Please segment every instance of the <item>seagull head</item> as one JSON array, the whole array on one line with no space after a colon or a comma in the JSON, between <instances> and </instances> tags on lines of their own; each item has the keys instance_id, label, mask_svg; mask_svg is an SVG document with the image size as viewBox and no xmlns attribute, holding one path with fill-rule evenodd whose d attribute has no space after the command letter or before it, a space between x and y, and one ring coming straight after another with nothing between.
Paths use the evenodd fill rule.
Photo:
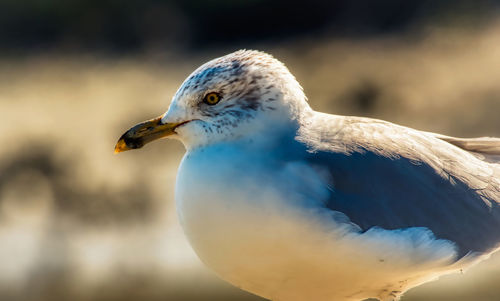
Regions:
<instances>
[{"instance_id":1,"label":"seagull head","mask_svg":"<svg viewBox=\"0 0 500 301\"><path fill-rule=\"evenodd\" d=\"M300 85L284 64L268 54L257 51L241 50L208 62L197 69L184 81L174 96L167 112L159 117L137 124L122 135L115 147L115 153L139 148L152 141L166 137L180 140L189 149L217 142L241 139L251 139L257 136L264 136L279 129L289 127L291 123L296 122L304 111L310 110Z\"/></svg>"}]
</instances>

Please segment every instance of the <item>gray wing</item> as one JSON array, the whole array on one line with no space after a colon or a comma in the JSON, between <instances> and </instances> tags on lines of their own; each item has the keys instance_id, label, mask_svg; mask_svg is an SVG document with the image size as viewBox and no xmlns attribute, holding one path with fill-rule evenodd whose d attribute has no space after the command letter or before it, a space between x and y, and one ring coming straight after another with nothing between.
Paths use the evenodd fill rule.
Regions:
<instances>
[{"instance_id":1,"label":"gray wing","mask_svg":"<svg viewBox=\"0 0 500 301\"><path fill-rule=\"evenodd\" d=\"M500 244L500 165L488 163L461 149L437 138L432 134L421 132L378 120L334 116L321 114L301 130L296 139L306 146L309 154L306 159L311 164L327 170L331 181L331 195L326 205L330 209L342 212L365 231L373 227L380 227L386 229L397 229L411 227L425 227L431 230L437 238L450 240L458 246L460 258L470 252L488 252Z\"/></svg>"}]
</instances>

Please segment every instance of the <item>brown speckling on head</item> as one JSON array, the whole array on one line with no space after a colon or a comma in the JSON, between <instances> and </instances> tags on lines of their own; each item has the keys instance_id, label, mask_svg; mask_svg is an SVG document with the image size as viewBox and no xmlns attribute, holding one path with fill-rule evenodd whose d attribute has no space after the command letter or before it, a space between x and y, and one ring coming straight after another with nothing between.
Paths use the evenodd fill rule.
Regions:
<instances>
[{"instance_id":1,"label":"brown speckling on head","mask_svg":"<svg viewBox=\"0 0 500 301\"><path fill-rule=\"evenodd\" d=\"M202 131L221 135L235 136L242 126L256 126L254 119L271 120L279 116L284 120L296 120L302 110L309 109L306 98L300 85L286 67L279 61L270 55L262 52L249 50L240 50L208 62L196 69L185 81L181 86L174 97L171 107L181 108L186 115L182 119L201 120L205 123ZM220 97L220 101L216 104L208 104L203 100L208 93L217 93ZM269 118L260 118L271 115L275 117Z\"/></svg>"}]
</instances>

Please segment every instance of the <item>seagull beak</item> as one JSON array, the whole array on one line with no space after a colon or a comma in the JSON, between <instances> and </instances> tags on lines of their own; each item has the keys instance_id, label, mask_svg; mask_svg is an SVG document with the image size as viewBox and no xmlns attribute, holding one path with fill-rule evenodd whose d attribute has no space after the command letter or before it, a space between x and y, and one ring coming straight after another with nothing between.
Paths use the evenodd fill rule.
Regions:
<instances>
[{"instance_id":1,"label":"seagull beak","mask_svg":"<svg viewBox=\"0 0 500 301\"><path fill-rule=\"evenodd\" d=\"M166 123L164 124L161 122L162 116L146 121L140 123L131 128L122 135L116 144L114 152L117 153L134 149L142 148L146 144L155 140L169 136L175 134L175 128L188 122L170 123Z\"/></svg>"}]
</instances>

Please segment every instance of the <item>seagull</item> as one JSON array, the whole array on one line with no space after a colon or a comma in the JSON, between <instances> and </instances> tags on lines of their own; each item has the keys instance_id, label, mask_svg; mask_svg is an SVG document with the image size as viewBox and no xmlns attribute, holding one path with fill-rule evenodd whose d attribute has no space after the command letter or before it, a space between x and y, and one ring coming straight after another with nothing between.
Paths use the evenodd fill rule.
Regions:
<instances>
[{"instance_id":1,"label":"seagull","mask_svg":"<svg viewBox=\"0 0 500 301\"><path fill-rule=\"evenodd\" d=\"M500 247L500 139L487 137L466 139L446 136L417 130L376 119L326 114L314 111L309 105L301 86L283 63L266 53L252 50L239 50L206 63L194 71L182 84L173 97L167 112L159 117L138 124L123 134L115 146L116 153L139 148L152 141L165 137L180 140L187 149L178 170L175 191L177 213L185 234L201 261L223 279L244 290L274 301L350 301L373 298L385 301L399 300L405 291L442 275L462 271L487 258Z\"/></svg>"}]
</instances>

